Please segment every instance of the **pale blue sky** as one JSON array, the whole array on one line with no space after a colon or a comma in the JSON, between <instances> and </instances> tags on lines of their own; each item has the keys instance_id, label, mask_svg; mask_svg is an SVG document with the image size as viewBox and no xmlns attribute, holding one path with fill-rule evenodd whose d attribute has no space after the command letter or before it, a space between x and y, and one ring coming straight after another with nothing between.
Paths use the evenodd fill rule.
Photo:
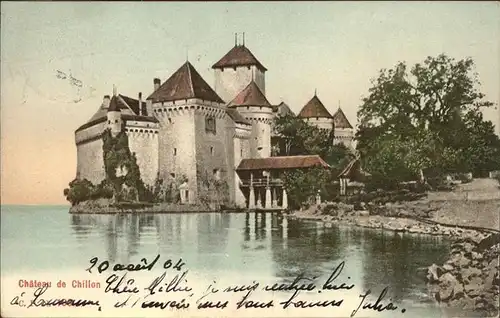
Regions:
<instances>
[{"instance_id":1,"label":"pale blue sky","mask_svg":"<svg viewBox=\"0 0 500 318\"><path fill-rule=\"evenodd\" d=\"M213 86L212 64L234 46L234 32L246 32L246 45L267 68L266 89L268 98L273 104L284 100L297 112L310 99L316 88L320 98L332 113L337 109L339 100L349 119L355 124L357 107L370 86L370 81L380 69L394 66L398 61L419 62L429 55L447 54L458 59L470 56L475 60L484 92L489 100L498 103L500 99L500 4L493 2L317 2L159 3L66 3L2 2L1 46L2 184L2 203L63 203L62 190L75 175L76 151L73 131L95 112L105 94L111 94L113 84L117 85L119 93L135 97L140 90L146 96L151 93L153 77L160 77L163 81L185 61L188 51L189 59L209 84ZM84 83L80 93L66 81L56 78L56 69L69 73ZM485 114L497 124L500 112L492 109Z\"/></svg>"}]
</instances>

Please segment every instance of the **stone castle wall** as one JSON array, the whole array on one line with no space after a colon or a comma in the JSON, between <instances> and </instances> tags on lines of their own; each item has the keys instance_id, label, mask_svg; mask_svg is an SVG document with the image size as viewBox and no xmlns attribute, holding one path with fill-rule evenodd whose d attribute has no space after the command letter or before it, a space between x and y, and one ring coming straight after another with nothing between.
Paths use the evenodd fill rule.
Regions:
<instances>
[{"instance_id":1,"label":"stone castle wall","mask_svg":"<svg viewBox=\"0 0 500 318\"><path fill-rule=\"evenodd\" d=\"M334 143L336 144L340 144L340 143L344 144L347 148L353 147L353 143L354 133L352 129L342 129L336 128L334 131Z\"/></svg>"},{"instance_id":2,"label":"stone castle wall","mask_svg":"<svg viewBox=\"0 0 500 318\"><path fill-rule=\"evenodd\" d=\"M271 134L272 130L271 127L274 117L274 115L271 107L249 106L241 106L237 108L241 115L251 122L252 126L252 130L249 142L250 151L249 156L251 158L263 158L271 156Z\"/></svg>"},{"instance_id":3,"label":"stone castle wall","mask_svg":"<svg viewBox=\"0 0 500 318\"><path fill-rule=\"evenodd\" d=\"M221 107L216 108L208 107L203 110L196 110L195 117L195 126L197 173L201 178L213 178L226 181L229 187L230 199L234 199L234 175L232 166L234 161L234 152L231 140L231 130L228 131L228 120L230 120L226 113L225 109ZM207 131L206 126L206 118L209 117L215 119L216 127L215 132Z\"/></svg>"},{"instance_id":4,"label":"stone castle wall","mask_svg":"<svg viewBox=\"0 0 500 318\"><path fill-rule=\"evenodd\" d=\"M333 118L308 118L304 119L310 124L315 126L321 129L330 129L330 131L333 127L333 122L334 124Z\"/></svg>"},{"instance_id":5,"label":"stone castle wall","mask_svg":"<svg viewBox=\"0 0 500 318\"><path fill-rule=\"evenodd\" d=\"M215 69L215 82L214 89L217 94L227 103L233 100L253 79L262 92L265 94L265 74L254 65L250 66L229 67L222 69Z\"/></svg>"},{"instance_id":6,"label":"stone castle wall","mask_svg":"<svg viewBox=\"0 0 500 318\"><path fill-rule=\"evenodd\" d=\"M148 185L154 185L158 171L158 129L157 124L133 121L127 121L125 130L129 140L129 145L130 151L136 155L137 161L143 182Z\"/></svg>"},{"instance_id":7,"label":"stone castle wall","mask_svg":"<svg viewBox=\"0 0 500 318\"><path fill-rule=\"evenodd\" d=\"M186 106L187 109L181 108L167 112L157 112L157 117L160 121L158 151L158 169L160 177L164 180L168 180L173 177L176 178L184 175L188 180L188 186L191 190L187 201L193 204L197 195L196 188L197 181L196 174L196 155L195 146L195 127L194 110Z\"/></svg>"},{"instance_id":8,"label":"stone castle wall","mask_svg":"<svg viewBox=\"0 0 500 318\"><path fill-rule=\"evenodd\" d=\"M98 184L105 179L105 174L102 145L103 146L101 135L106 126L106 121L77 132L75 134L75 140L77 148L77 169L76 176L81 179L86 179L90 181L94 184Z\"/></svg>"}]
</instances>

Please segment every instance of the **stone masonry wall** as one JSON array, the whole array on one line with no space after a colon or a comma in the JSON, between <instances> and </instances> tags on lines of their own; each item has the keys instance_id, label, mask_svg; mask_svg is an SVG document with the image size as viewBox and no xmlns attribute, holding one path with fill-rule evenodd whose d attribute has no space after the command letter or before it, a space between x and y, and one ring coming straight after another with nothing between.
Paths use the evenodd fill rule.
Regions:
<instances>
[{"instance_id":1,"label":"stone masonry wall","mask_svg":"<svg viewBox=\"0 0 500 318\"><path fill-rule=\"evenodd\" d=\"M153 185L157 176L158 168L158 128L154 127L146 127L152 125L151 123L135 122L127 122L126 131L129 141L129 147L131 152L136 154L137 162L141 173L141 177L144 183L148 185Z\"/></svg>"},{"instance_id":2,"label":"stone masonry wall","mask_svg":"<svg viewBox=\"0 0 500 318\"><path fill-rule=\"evenodd\" d=\"M253 78L257 85L265 95L265 74L259 70L256 66L241 66L234 68L230 67L222 69L215 69L215 81L214 88L217 94L227 103L228 103L250 83Z\"/></svg>"}]
</instances>

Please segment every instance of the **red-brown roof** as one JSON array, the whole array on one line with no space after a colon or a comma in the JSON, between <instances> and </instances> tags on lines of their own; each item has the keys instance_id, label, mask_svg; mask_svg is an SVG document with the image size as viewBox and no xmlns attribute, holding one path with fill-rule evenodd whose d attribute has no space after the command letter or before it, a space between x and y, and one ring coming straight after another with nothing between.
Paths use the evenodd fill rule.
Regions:
<instances>
[{"instance_id":1,"label":"red-brown roof","mask_svg":"<svg viewBox=\"0 0 500 318\"><path fill-rule=\"evenodd\" d=\"M222 69L228 67L249 66L254 65L258 67L262 72L268 71L257 59L246 46L242 45L234 47L216 63L211 67L215 69L218 68Z\"/></svg>"},{"instance_id":2,"label":"red-brown roof","mask_svg":"<svg viewBox=\"0 0 500 318\"><path fill-rule=\"evenodd\" d=\"M109 107L105 108L102 104L98 109L97 112L84 124L79 127L76 131L79 131L103 122L107 121L107 112L114 104L113 108L117 107L120 111L122 110L131 109L136 116L134 120L141 121L158 122L156 118L152 116L148 116L146 108L146 103L142 102L143 111L143 115L139 116L139 100L123 95L119 94L116 97L112 96ZM133 115L127 115L129 119L133 117ZM125 116L122 111L122 119L124 115Z\"/></svg>"},{"instance_id":3,"label":"red-brown roof","mask_svg":"<svg viewBox=\"0 0 500 318\"><path fill-rule=\"evenodd\" d=\"M334 123L334 127L336 128L347 129L351 129L353 128L349 121L344 113L340 107L334 115L333 114Z\"/></svg>"},{"instance_id":4,"label":"red-brown roof","mask_svg":"<svg viewBox=\"0 0 500 318\"><path fill-rule=\"evenodd\" d=\"M238 171L249 170L262 170L283 169L287 169L308 168L317 166L320 167L329 168L329 166L320 156L316 155L304 155L302 156L283 156L263 158L243 159L236 170Z\"/></svg>"},{"instance_id":5,"label":"red-brown roof","mask_svg":"<svg viewBox=\"0 0 500 318\"><path fill-rule=\"evenodd\" d=\"M228 105L228 107L245 106L266 106L271 107L271 105L256 83L252 80L247 87L242 90Z\"/></svg>"},{"instance_id":6,"label":"red-brown roof","mask_svg":"<svg viewBox=\"0 0 500 318\"><path fill-rule=\"evenodd\" d=\"M155 91L147 98L153 100L153 102L158 102L182 100L194 98L198 98L203 100L223 103L222 99L215 92L206 82L196 70L190 62L186 62L168 79Z\"/></svg>"},{"instance_id":7,"label":"red-brown roof","mask_svg":"<svg viewBox=\"0 0 500 318\"><path fill-rule=\"evenodd\" d=\"M300 112L299 111L298 117L303 118L319 117L322 118L332 118L332 116L320 100L315 94L314 97L304 106Z\"/></svg>"}]
</instances>

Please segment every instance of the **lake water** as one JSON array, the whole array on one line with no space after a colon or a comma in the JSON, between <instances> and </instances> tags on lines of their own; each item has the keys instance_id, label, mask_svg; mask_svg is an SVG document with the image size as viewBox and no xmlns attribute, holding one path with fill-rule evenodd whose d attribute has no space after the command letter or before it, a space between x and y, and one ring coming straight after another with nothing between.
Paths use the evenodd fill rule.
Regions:
<instances>
[{"instance_id":1,"label":"lake water","mask_svg":"<svg viewBox=\"0 0 500 318\"><path fill-rule=\"evenodd\" d=\"M191 272L215 279L254 280L259 279L278 282L289 281L301 273L311 277L326 277L344 260L345 265L338 282L354 283L359 290L370 289L378 294L385 287L390 287L386 296L407 309L403 317L445 317L450 312L438 307L427 295L426 288L420 269L434 263L441 263L446 260L449 248L447 241L433 237L420 235L398 234L376 230L330 227L315 222L289 221L276 214L250 213L229 214L225 213L199 214L195 213L143 215L69 215L67 206L2 206L1 221L1 262L2 276L63 271L85 272L92 257L122 263L137 262L144 257L152 260L158 253L163 258L182 259Z\"/></svg>"}]
</instances>

